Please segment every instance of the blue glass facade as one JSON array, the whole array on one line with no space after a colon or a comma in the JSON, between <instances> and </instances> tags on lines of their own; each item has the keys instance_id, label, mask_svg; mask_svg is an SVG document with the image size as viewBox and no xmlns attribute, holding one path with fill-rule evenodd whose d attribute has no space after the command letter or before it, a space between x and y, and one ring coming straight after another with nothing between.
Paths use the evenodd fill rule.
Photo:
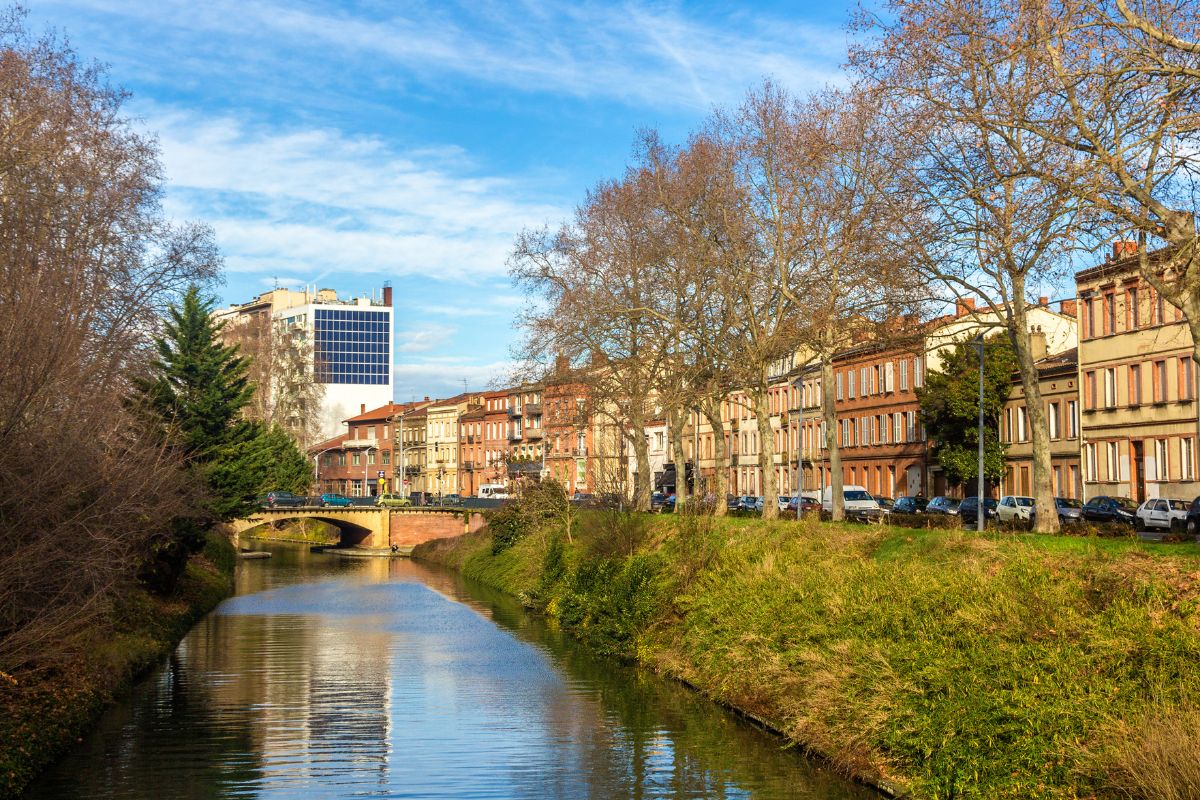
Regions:
<instances>
[{"instance_id":1,"label":"blue glass facade","mask_svg":"<svg viewBox=\"0 0 1200 800\"><path fill-rule=\"evenodd\" d=\"M318 382L328 384L345 384L378 385L390 383L390 315L386 312L349 309L315 309L314 314L314 352L316 359L316 374Z\"/></svg>"}]
</instances>

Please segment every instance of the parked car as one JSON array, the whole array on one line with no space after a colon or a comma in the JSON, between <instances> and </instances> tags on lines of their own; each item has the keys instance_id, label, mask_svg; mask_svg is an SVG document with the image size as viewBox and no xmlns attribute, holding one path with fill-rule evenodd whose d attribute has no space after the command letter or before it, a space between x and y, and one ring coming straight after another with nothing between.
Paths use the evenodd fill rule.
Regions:
<instances>
[{"instance_id":1,"label":"parked car","mask_svg":"<svg viewBox=\"0 0 1200 800\"><path fill-rule=\"evenodd\" d=\"M454 493L443 495L440 499L440 505L446 507L455 507L462 506L463 500L460 494Z\"/></svg>"},{"instance_id":2,"label":"parked car","mask_svg":"<svg viewBox=\"0 0 1200 800\"><path fill-rule=\"evenodd\" d=\"M408 507L412 505L412 501L407 497L395 494L381 494L376 499L375 504L380 507Z\"/></svg>"},{"instance_id":3,"label":"parked car","mask_svg":"<svg viewBox=\"0 0 1200 800\"><path fill-rule=\"evenodd\" d=\"M925 513L951 515L959 514L960 500L946 496L936 496L929 500L925 509Z\"/></svg>"},{"instance_id":4,"label":"parked car","mask_svg":"<svg viewBox=\"0 0 1200 800\"><path fill-rule=\"evenodd\" d=\"M740 497L736 495L726 495L726 505L728 511L734 511L739 509L740 505Z\"/></svg>"},{"instance_id":5,"label":"parked car","mask_svg":"<svg viewBox=\"0 0 1200 800\"><path fill-rule=\"evenodd\" d=\"M305 505L307 498L283 491L272 491L259 500L260 507L266 508L287 507L300 507Z\"/></svg>"},{"instance_id":6,"label":"parked car","mask_svg":"<svg viewBox=\"0 0 1200 800\"><path fill-rule=\"evenodd\" d=\"M508 499L510 496L507 486L501 483L494 483L490 484L484 484L479 487L478 492L478 497L488 499Z\"/></svg>"},{"instance_id":7,"label":"parked car","mask_svg":"<svg viewBox=\"0 0 1200 800\"><path fill-rule=\"evenodd\" d=\"M1200 534L1200 497L1196 497L1190 504L1185 523L1187 533L1193 535Z\"/></svg>"},{"instance_id":8,"label":"parked car","mask_svg":"<svg viewBox=\"0 0 1200 800\"><path fill-rule=\"evenodd\" d=\"M1003 496L997 507L997 516L1000 522L1030 522L1034 516L1035 506L1034 498L1026 496Z\"/></svg>"},{"instance_id":9,"label":"parked car","mask_svg":"<svg viewBox=\"0 0 1200 800\"><path fill-rule=\"evenodd\" d=\"M843 487L843 509L847 518L867 522L882 521L884 513L874 498L862 486L848 485ZM827 487L823 490L821 506L822 511L832 511L833 505L833 492L832 487Z\"/></svg>"},{"instance_id":10,"label":"parked car","mask_svg":"<svg viewBox=\"0 0 1200 800\"><path fill-rule=\"evenodd\" d=\"M595 499L592 493L577 492L572 495L570 502L579 505L585 506Z\"/></svg>"},{"instance_id":11,"label":"parked car","mask_svg":"<svg viewBox=\"0 0 1200 800\"><path fill-rule=\"evenodd\" d=\"M1100 523L1121 523L1133 526L1135 522L1134 515L1137 509L1137 504L1128 497L1098 496L1090 499L1082 508L1082 515L1085 520Z\"/></svg>"},{"instance_id":12,"label":"parked car","mask_svg":"<svg viewBox=\"0 0 1200 800\"><path fill-rule=\"evenodd\" d=\"M874 498L884 512L889 514L894 508L895 502L893 498L882 496L873 495Z\"/></svg>"},{"instance_id":13,"label":"parked car","mask_svg":"<svg viewBox=\"0 0 1200 800\"><path fill-rule=\"evenodd\" d=\"M896 499L895 503L892 508L893 512L898 513L919 514L925 512L929 501L921 495L915 496L904 496Z\"/></svg>"},{"instance_id":14,"label":"parked car","mask_svg":"<svg viewBox=\"0 0 1200 800\"><path fill-rule=\"evenodd\" d=\"M978 519L980 504L977 496L971 496L963 499L958 508L958 514L964 526L970 528L976 526ZM992 498L984 498L983 511L985 521L997 517L997 501Z\"/></svg>"},{"instance_id":15,"label":"parked car","mask_svg":"<svg viewBox=\"0 0 1200 800\"><path fill-rule=\"evenodd\" d=\"M819 492L803 491L791 497L790 496L785 510L801 512L815 510L820 511L820 496Z\"/></svg>"},{"instance_id":16,"label":"parked car","mask_svg":"<svg viewBox=\"0 0 1200 800\"><path fill-rule=\"evenodd\" d=\"M1161 498L1148 499L1139 506L1135 512L1135 528L1142 530L1156 530L1179 531L1186 528L1189 505L1185 500Z\"/></svg>"},{"instance_id":17,"label":"parked car","mask_svg":"<svg viewBox=\"0 0 1200 800\"><path fill-rule=\"evenodd\" d=\"M668 495L662 492L654 492L651 497L651 511L674 510L675 500L675 493Z\"/></svg>"},{"instance_id":18,"label":"parked car","mask_svg":"<svg viewBox=\"0 0 1200 800\"><path fill-rule=\"evenodd\" d=\"M764 505L764 498L756 496L745 495L738 498L737 510L752 512L756 511L761 512Z\"/></svg>"},{"instance_id":19,"label":"parked car","mask_svg":"<svg viewBox=\"0 0 1200 800\"><path fill-rule=\"evenodd\" d=\"M1064 525L1080 523L1083 519L1082 510L1083 504L1077 499L1071 498L1055 497L1055 503L1059 517L1060 524ZM1036 521L1036 509L1032 518Z\"/></svg>"},{"instance_id":20,"label":"parked car","mask_svg":"<svg viewBox=\"0 0 1200 800\"><path fill-rule=\"evenodd\" d=\"M785 495L779 495L777 498L777 507L780 512L785 511L789 509L789 504L792 498Z\"/></svg>"},{"instance_id":21,"label":"parked car","mask_svg":"<svg viewBox=\"0 0 1200 800\"><path fill-rule=\"evenodd\" d=\"M331 507L347 507L351 505L351 499L341 494L335 493L325 493L321 495L320 501L322 506Z\"/></svg>"}]
</instances>

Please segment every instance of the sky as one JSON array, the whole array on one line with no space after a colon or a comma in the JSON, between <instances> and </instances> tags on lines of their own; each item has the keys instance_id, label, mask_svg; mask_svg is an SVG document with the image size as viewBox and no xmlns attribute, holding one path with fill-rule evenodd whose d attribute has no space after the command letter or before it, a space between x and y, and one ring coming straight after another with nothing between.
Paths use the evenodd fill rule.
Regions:
<instances>
[{"instance_id":1,"label":"sky","mask_svg":"<svg viewBox=\"0 0 1200 800\"><path fill-rule=\"evenodd\" d=\"M487 388L506 375L519 334L512 321L526 300L507 278L506 259L519 231L567 220L590 186L622 173L639 130L656 128L668 142L680 142L717 107L732 107L766 77L796 92L839 83L851 2L651 3L437 2L273 0L31 0L30 27L56 30L84 57L107 65L111 82L131 92L126 110L140 128L157 136L167 181L164 209L172 219L203 222L213 227L227 267L219 303L243 302L274 286L334 288L343 296L367 294L391 282L396 310L395 397L399 401Z\"/></svg>"}]
</instances>

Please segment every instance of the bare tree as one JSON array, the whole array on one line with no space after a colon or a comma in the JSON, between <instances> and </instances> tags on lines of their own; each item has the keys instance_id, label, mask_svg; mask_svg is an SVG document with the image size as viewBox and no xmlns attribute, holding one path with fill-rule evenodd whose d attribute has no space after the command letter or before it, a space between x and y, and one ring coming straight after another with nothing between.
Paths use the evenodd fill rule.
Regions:
<instances>
[{"instance_id":1,"label":"bare tree","mask_svg":"<svg viewBox=\"0 0 1200 800\"><path fill-rule=\"evenodd\" d=\"M0 455L0 671L48 665L81 644L79 635L93 627L135 579L151 537L199 499L168 450L124 403L130 376L145 369L158 316L189 281L211 281L219 265L209 230L199 227L173 227L164 222L159 205L161 175L153 142L133 132L121 113L122 93L109 87L100 69L83 65L71 51L52 39L33 40L24 33L22 17L11 12L0 21L0 356L6 366L0 385L0 425L5 443Z\"/></svg>"},{"instance_id":2,"label":"bare tree","mask_svg":"<svg viewBox=\"0 0 1200 800\"><path fill-rule=\"evenodd\" d=\"M981 27L968 37L947 36L944 41L929 42L921 25L900 28L877 41L876 49L856 54L876 92L887 95L886 120L904 135L905 149L898 154L896 167L910 212L897 216L908 234L910 262L932 281L944 284L954 296L977 295L1006 332L1015 354L1026 405L1033 456L1033 485L1039 531L1057 531L1048 424L1042 400L1028 311L1039 292L1070 274L1072 258L1096 231L1097 209L1068 188L1067 182L1047 182L1030 172L1029 165L1066 177L1080 171L1079 158L1022 128L1020 118L1033 116L1043 91L1044 73L1039 60L1010 49L1013 38L991 41L982 26L995 23L976 18ZM953 22L969 26L970 10L958 9ZM992 112L1000 104L1012 111L1008 120ZM928 6L915 9L924 21Z\"/></svg>"},{"instance_id":3,"label":"bare tree","mask_svg":"<svg viewBox=\"0 0 1200 800\"><path fill-rule=\"evenodd\" d=\"M315 350L300 327L289 327L265 314L257 314L247 319L227 325L222 336L227 342L238 345L239 351L250 358L250 378L257 388L247 412L249 417L271 425L277 425L291 435L303 449L320 440L320 405L324 395L324 385L316 381Z\"/></svg>"},{"instance_id":4,"label":"bare tree","mask_svg":"<svg viewBox=\"0 0 1200 800\"><path fill-rule=\"evenodd\" d=\"M573 223L552 234L547 231L526 231L519 237L510 260L512 277L530 293L534 308L520 320L526 334L522 360L548 369L565 358L577 381L586 385L593 417L609 424L618 441L633 451L637 477L631 501L640 510L649 510L652 487L645 426L654 416L654 392L668 352L653 311L657 289L650 270L658 261L661 238L655 229L656 218L645 202L644 174L633 169L622 181L599 185L578 210Z\"/></svg>"}]
</instances>

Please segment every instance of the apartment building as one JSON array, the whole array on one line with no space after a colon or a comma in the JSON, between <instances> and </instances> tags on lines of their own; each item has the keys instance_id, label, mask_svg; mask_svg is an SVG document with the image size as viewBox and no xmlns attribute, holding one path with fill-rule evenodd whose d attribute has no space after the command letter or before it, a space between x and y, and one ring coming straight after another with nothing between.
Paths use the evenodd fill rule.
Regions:
<instances>
[{"instance_id":1,"label":"apartment building","mask_svg":"<svg viewBox=\"0 0 1200 800\"><path fill-rule=\"evenodd\" d=\"M1046 341L1042 332L1034 332L1031 338L1039 379L1039 389L1047 421L1051 459L1051 479L1054 496L1080 498L1083 490L1080 468L1080 435L1078 361L1077 348L1048 357L1045 353ZM1004 409L1000 427L1000 438L1007 446L1005 474L1001 486L1001 494L1031 495L1033 464L1032 446L1025 392L1018 377L1014 376L1010 397Z\"/></svg>"},{"instance_id":2,"label":"apartment building","mask_svg":"<svg viewBox=\"0 0 1200 800\"><path fill-rule=\"evenodd\" d=\"M543 460L545 432L543 428L543 411L541 387L533 384L511 389L507 398L506 407L509 419L508 428L509 451L507 470L510 481L524 478L541 479L545 465Z\"/></svg>"},{"instance_id":3,"label":"apartment building","mask_svg":"<svg viewBox=\"0 0 1200 800\"><path fill-rule=\"evenodd\" d=\"M458 420L460 465L460 491L463 496L478 496L479 486L488 481L483 480L486 472L485 456L486 450L483 429L487 413L482 401L478 406L467 411L460 416Z\"/></svg>"},{"instance_id":4,"label":"apartment building","mask_svg":"<svg viewBox=\"0 0 1200 800\"><path fill-rule=\"evenodd\" d=\"M394 444L390 431L393 419L404 407L390 403L368 411L363 403L359 406L361 413L344 421L347 428L346 433L320 443L309 451L317 461L315 480L320 492L335 492L355 497L372 496L388 491L393 484Z\"/></svg>"},{"instance_id":5,"label":"apartment building","mask_svg":"<svg viewBox=\"0 0 1200 800\"><path fill-rule=\"evenodd\" d=\"M438 495L460 494L461 487L459 441L459 419L461 415L479 403L479 394L463 393L453 397L432 402L426 409L426 490Z\"/></svg>"},{"instance_id":6,"label":"apartment building","mask_svg":"<svg viewBox=\"0 0 1200 800\"><path fill-rule=\"evenodd\" d=\"M395 440L393 448L403 466L400 484L394 487L396 492L407 496L413 492L426 492L431 491L427 473L427 443L426 439L428 427L427 410L430 401L427 396L423 402L413 403L410 408L397 415L393 427Z\"/></svg>"},{"instance_id":7,"label":"apartment building","mask_svg":"<svg viewBox=\"0 0 1200 800\"><path fill-rule=\"evenodd\" d=\"M579 384L550 382L543 390L544 411L543 416L546 475L564 485L569 495L576 492L593 493L596 488L589 465L589 454L593 453L592 428L588 418L587 407L588 399L586 387Z\"/></svg>"},{"instance_id":8,"label":"apartment building","mask_svg":"<svg viewBox=\"0 0 1200 800\"><path fill-rule=\"evenodd\" d=\"M484 458L483 470L480 474L480 484L508 484L507 464L509 451L509 436L510 420L508 412L509 389L484 393L482 402L484 415L482 422Z\"/></svg>"},{"instance_id":9,"label":"apartment building","mask_svg":"<svg viewBox=\"0 0 1200 800\"><path fill-rule=\"evenodd\" d=\"M1192 339L1181 313L1167 302L1139 274L1136 243L1117 242L1105 263L1076 273L1081 322L1079 357L1082 411L1082 464L1084 498L1100 495L1128 496L1138 501L1157 496L1193 498L1200 490L1195 481L1197 422L1195 365L1192 359Z\"/></svg>"}]
</instances>

